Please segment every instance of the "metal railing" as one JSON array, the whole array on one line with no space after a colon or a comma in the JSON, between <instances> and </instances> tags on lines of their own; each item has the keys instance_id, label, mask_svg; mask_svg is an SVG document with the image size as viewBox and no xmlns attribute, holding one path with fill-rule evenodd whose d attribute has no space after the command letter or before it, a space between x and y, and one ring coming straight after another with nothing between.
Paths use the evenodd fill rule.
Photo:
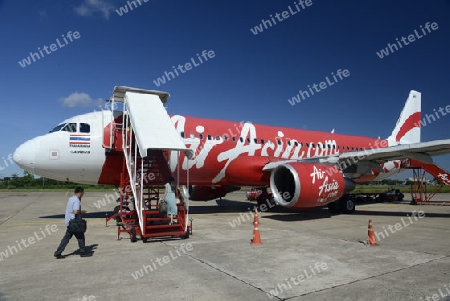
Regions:
<instances>
[{"instance_id":1,"label":"metal railing","mask_svg":"<svg viewBox=\"0 0 450 301\"><path fill-rule=\"evenodd\" d=\"M143 202L143 167L143 159L138 155L139 151L138 144L135 138L132 124L126 111L126 105L124 105L123 118L122 138L124 155L127 169L130 180L130 184L134 199L136 212L138 216L140 229L143 235L145 235L144 219L145 209Z\"/></svg>"}]
</instances>

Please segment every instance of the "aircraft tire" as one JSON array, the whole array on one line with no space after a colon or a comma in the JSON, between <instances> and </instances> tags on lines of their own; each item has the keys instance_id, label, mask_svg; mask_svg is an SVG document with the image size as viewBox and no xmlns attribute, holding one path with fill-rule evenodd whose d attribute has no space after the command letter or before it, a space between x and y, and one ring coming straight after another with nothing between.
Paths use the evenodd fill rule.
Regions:
<instances>
[{"instance_id":1,"label":"aircraft tire","mask_svg":"<svg viewBox=\"0 0 450 301\"><path fill-rule=\"evenodd\" d=\"M339 200L339 204L343 213L350 214L354 212L355 210L355 202L348 196L344 196Z\"/></svg>"}]
</instances>

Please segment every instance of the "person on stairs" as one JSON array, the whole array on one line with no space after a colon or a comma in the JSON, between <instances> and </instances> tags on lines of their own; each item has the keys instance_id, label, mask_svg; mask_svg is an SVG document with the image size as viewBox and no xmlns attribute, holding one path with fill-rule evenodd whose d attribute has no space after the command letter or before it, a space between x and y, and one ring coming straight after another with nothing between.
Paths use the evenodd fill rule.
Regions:
<instances>
[{"instance_id":1,"label":"person on stairs","mask_svg":"<svg viewBox=\"0 0 450 301\"><path fill-rule=\"evenodd\" d=\"M175 180L171 175L166 182L165 187L165 191L163 197L163 198L167 205L167 213L170 217L170 221L169 225L172 225L174 222L174 218L177 214L177 209L175 192L177 187L176 186Z\"/></svg>"}]
</instances>

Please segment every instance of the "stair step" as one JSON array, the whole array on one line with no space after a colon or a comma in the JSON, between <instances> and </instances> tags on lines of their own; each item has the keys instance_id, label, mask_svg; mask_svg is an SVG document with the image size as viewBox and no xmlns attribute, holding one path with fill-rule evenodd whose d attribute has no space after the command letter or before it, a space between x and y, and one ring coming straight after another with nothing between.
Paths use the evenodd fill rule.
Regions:
<instances>
[{"instance_id":1,"label":"stair step","mask_svg":"<svg viewBox=\"0 0 450 301\"><path fill-rule=\"evenodd\" d=\"M154 217L150 217L152 218L146 218L147 221L170 221L170 218Z\"/></svg>"},{"instance_id":2,"label":"stair step","mask_svg":"<svg viewBox=\"0 0 450 301\"><path fill-rule=\"evenodd\" d=\"M158 229L171 228L181 228L181 225L179 224L171 224L173 225L166 224L162 224L164 225L147 225L146 228L148 230Z\"/></svg>"},{"instance_id":3,"label":"stair step","mask_svg":"<svg viewBox=\"0 0 450 301\"><path fill-rule=\"evenodd\" d=\"M173 231L171 232L160 232L148 233L142 237L148 238L153 237L173 236L181 236L186 234L185 231Z\"/></svg>"}]
</instances>

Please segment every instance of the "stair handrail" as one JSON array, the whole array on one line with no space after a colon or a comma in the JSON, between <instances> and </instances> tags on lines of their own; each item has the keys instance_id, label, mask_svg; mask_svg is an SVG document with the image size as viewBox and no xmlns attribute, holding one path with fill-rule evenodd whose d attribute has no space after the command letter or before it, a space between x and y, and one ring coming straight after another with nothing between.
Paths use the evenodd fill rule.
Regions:
<instances>
[{"instance_id":1,"label":"stair handrail","mask_svg":"<svg viewBox=\"0 0 450 301\"><path fill-rule=\"evenodd\" d=\"M137 213L139 221L139 226L141 231L145 236L144 217L143 219L145 209L142 203L142 199L143 177L143 170L141 167L141 174L139 184L136 182L137 176L138 145L137 139L135 140L134 149L134 157L132 150L133 139L134 135L133 126L127 112L127 106L124 102L123 109L123 122L124 126L122 130L122 148L124 152L124 155L127 169L130 180L130 184L134 199ZM142 167L142 161L140 165ZM142 158L139 159L143 160Z\"/></svg>"}]
</instances>

